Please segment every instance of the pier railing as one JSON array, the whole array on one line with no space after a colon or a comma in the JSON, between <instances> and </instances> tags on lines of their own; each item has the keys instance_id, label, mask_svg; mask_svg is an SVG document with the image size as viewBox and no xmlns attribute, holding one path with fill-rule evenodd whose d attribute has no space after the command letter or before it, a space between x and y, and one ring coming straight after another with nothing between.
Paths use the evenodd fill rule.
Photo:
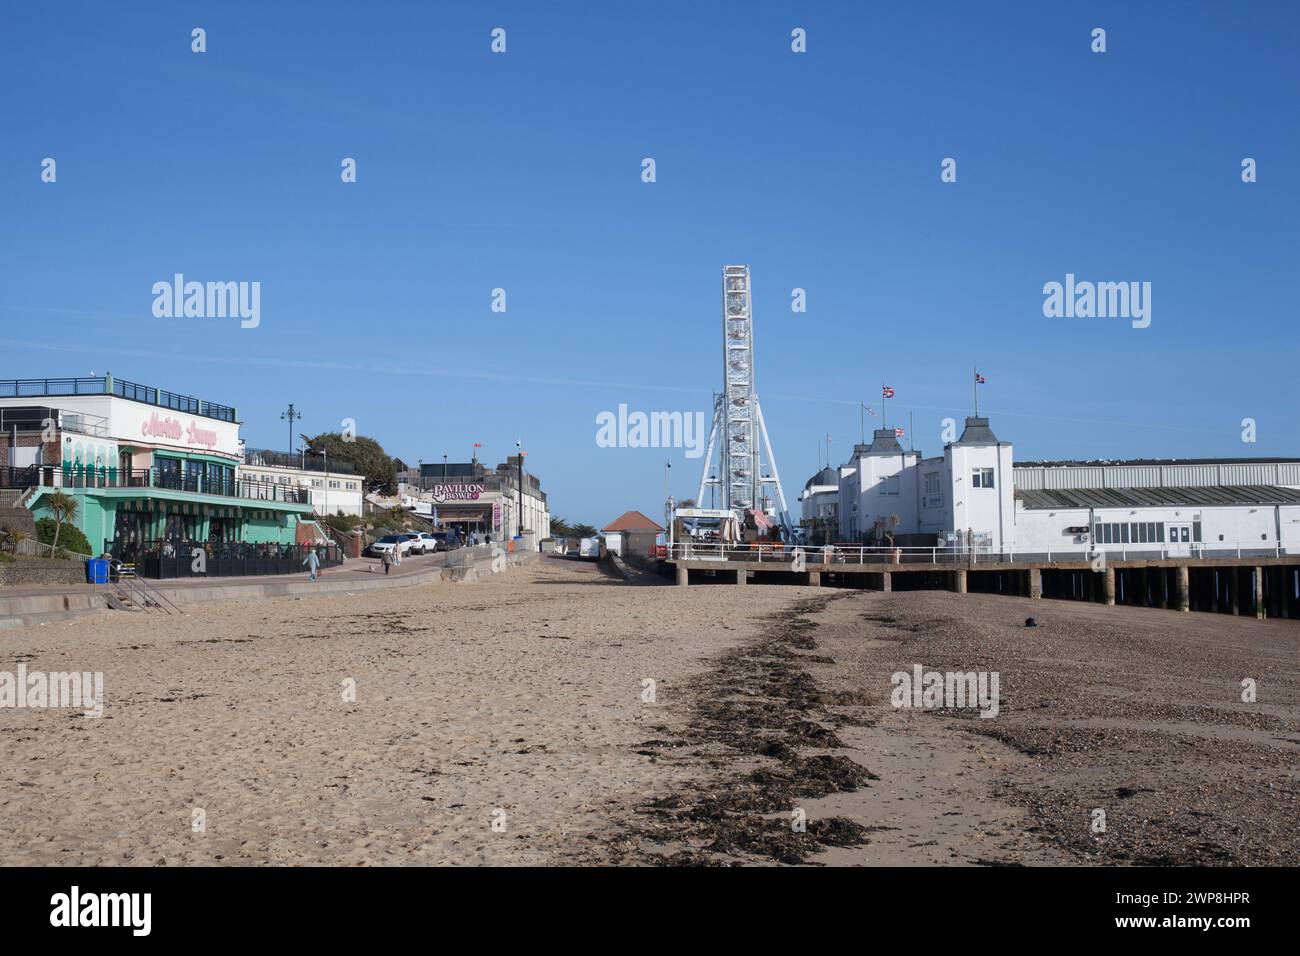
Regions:
<instances>
[{"instance_id":1,"label":"pier railing","mask_svg":"<svg viewBox=\"0 0 1300 956\"><path fill-rule=\"evenodd\" d=\"M849 545L795 545L771 542L756 542L749 544L723 544L708 542L675 542L666 548L668 560L723 561L788 564L796 559L796 551L800 551L806 564L813 565L935 565L974 566L1013 563L1039 563L1096 561L1102 556L1109 561L1192 559L1196 560L1287 556L1289 552L1280 543L1250 542L1190 543L1177 548L1149 547L1100 546L1092 550L1001 550L936 546L932 547L880 547Z\"/></svg>"}]
</instances>

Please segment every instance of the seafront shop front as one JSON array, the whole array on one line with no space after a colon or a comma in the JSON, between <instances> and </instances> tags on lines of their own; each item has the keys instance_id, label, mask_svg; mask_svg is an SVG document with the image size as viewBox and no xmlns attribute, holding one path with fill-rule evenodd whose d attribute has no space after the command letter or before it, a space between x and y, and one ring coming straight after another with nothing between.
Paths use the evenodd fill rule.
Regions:
<instances>
[{"instance_id":1,"label":"seafront shop front","mask_svg":"<svg viewBox=\"0 0 1300 956\"><path fill-rule=\"evenodd\" d=\"M234 543L275 545L283 552L314 536L308 489L240 476L241 448L235 408L105 376L91 379L49 379L0 382L0 413L10 416L8 484L25 490L24 503L38 518L54 516L48 501L58 491L76 498L78 506L73 522L85 535L93 551L104 550L125 561L147 553L198 549L234 552Z\"/></svg>"}]
</instances>

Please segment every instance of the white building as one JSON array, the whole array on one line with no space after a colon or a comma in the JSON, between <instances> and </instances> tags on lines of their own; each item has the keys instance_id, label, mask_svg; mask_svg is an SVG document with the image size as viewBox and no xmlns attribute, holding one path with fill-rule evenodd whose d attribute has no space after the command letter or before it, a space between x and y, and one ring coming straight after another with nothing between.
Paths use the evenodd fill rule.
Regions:
<instances>
[{"instance_id":1,"label":"white building","mask_svg":"<svg viewBox=\"0 0 1300 956\"><path fill-rule=\"evenodd\" d=\"M337 461L331 464L325 457L310 455L289 456L285 453L265 450L246 450L239 471L241 476L268 483L289 487L306 489L315 514L321 516L341 514L361 516L364 492L364 478L356 474L351 463Z\"/></svg>"},{"instance_id":2,"label":"white building","mask_svg":"<svg viewBox=\"0 0 1300 956\"><path fill-rule=\"evenodd\" d=\"M800 526L803 530L805 540L815 543L827 543L835 539L838 526L840 475L845 469L838 470L828 466L809 479L799 497L801 505Z\"/></svg>"},{"instance_id":3,"label":"white building","mask_svg":"<svg viewBox=\"0 0 1300 956\"><path fill-rule=\"evenodd\" d=\"M1222 552L1256 555L1300 551L1300 459L1031 463L1014 465L1012 443L998 440L986 418L968 417L961 437L933 459L901 448L892 429L877 429L869 446L856 445L851 459L839 471L839 540L884 545L913 546L950 546L983 553L1006 552L1077 559L1103 552L1121 557Z\"/></svg>"}]
</instances>

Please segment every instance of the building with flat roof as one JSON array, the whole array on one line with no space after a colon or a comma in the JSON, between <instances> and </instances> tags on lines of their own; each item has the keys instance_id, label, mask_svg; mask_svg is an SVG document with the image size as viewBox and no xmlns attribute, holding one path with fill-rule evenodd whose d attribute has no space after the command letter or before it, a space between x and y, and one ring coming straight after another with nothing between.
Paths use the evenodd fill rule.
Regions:
<instances>
[{"instance_id":1,"label":"building with flat roof","mask_svg":"<svg viewBox=\"0 0 1300 956\"><path fill-rule=\"evenodd\" d=\"M346 515L359 516L363 514L364 478L356 473L354 466L349 462L338 460L331 462L327 455L320 456L303 453L295 456L286 453L260 450L245 450L239 472L245 479L295 487L305 489L315 514L319 516Z\"/></svg>"},{"instance_id":2,"label":"building with flat roof","mask_svg":"<svg viewBox=\"0 0 1300 956\"><path fill-rule=\"evenodd\" d=\"M295 544L300 523L313 517L308 489L240 474L243 453L235 407L114 378L111 374L89 378L0 380L0 487L9 490L7 497L31 510L37 518L52 515L47 503L54 492L70 494L79 502L74 524L84 533L93 550L120 553L165 541L204 544L230 542Z\"/></svg>"},{"instance_id":3,"label":"building with flat roof","mask_svg":"<svg viewBox=\"0 0 1300 956\"><path fill-rule=\"evenodd\" d=\"M551 533L549 507L538 477L524 469L522 493L520 487L520 456L514 455L491 470L475 458L469 462L422 462L420 467L399 473L399 494L402 504L436 520L439 525L470 533L490 534L495 541L515 536L521 523L525 532L533 532L535 542L549 538Z\"/></svg>"},{"instance_id":4,"label":"building with flat roof","mask_svg":"<svg viewBox=\"0 0 1300 956\"><path fill-rule=\"evenodd\" d=\"M884 546L938 546L979 553L1047 554L1066 559L1108 553L1120 558L1222 554L1254 556L1300 552L1300 459L1266 458L1014 463L1013 443L998 439L987 418L970 416L960 437L945 446L942 455L926 458L920 451L901 448L893 429L876 430L869 445L859 444L839 471L839 541Z\"/></svg>"}]
</instances>

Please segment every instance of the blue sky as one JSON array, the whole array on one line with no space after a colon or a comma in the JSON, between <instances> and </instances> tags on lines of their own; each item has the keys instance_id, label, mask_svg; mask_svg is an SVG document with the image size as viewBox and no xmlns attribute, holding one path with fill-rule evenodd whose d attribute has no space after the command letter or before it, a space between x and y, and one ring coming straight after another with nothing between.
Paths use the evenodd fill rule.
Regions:
<instances>
[{"instance_id":1,"label":"blue sky","mask_svg":"<svg viewBox=\"0 0 1300 956\"><path fill-rule=\"evenodd\" d=\"M792 508L829 432L836 462L859 436L859 400L878 408L882 380L896 388L890 424L913 424L916 447L938 454L942 418L970 413L972 365L987 377L981 406L1019 458L1300 455L1296 402L1297 181L1300 7L1292 3L659 3L287 4L209 3L10 5L0 28L0 378L112 373L239 407L249 445L286 446L281 410L294 401L307 432L336 429L345 416L407 461L464 460L476 440L494 464L521 438L558 514L601 526L629 507L660 515L664 458L673 460L673 493L694 496L700 466L679 450L597 448L595 415L609 409L705 411L720 380L720 268L730 262L752 266L759 392ZM226 319L155 319L151 286L178 271L192 279L261 281L263 318L255 330ZM1044 317L1042 286L1070 272L1085 280L1152 282L1152 323ZM358 160L358 183L340 182L342 157ZM808 53L790 52L792 28L807 29ZM1242 158L1258 160L1258 183L1241 183ZM190 52L193 27L207 29L208 53ZM942 158L957 159L957 183L940 183ZM1090 30L1107 29L1107 53L1090 52ZM507 30L507 53L489 52L492 28ZM1257 419L1258 443L1242 444L1242 418ZM57 159L58 182L40 182L40 161ZM807 289L807 313L790 311L792 288ZM489 311L494 287L507 290L507 313ZM641 182L642 157L656 159L657 183Z\"/></svg>"}]
</instances>

